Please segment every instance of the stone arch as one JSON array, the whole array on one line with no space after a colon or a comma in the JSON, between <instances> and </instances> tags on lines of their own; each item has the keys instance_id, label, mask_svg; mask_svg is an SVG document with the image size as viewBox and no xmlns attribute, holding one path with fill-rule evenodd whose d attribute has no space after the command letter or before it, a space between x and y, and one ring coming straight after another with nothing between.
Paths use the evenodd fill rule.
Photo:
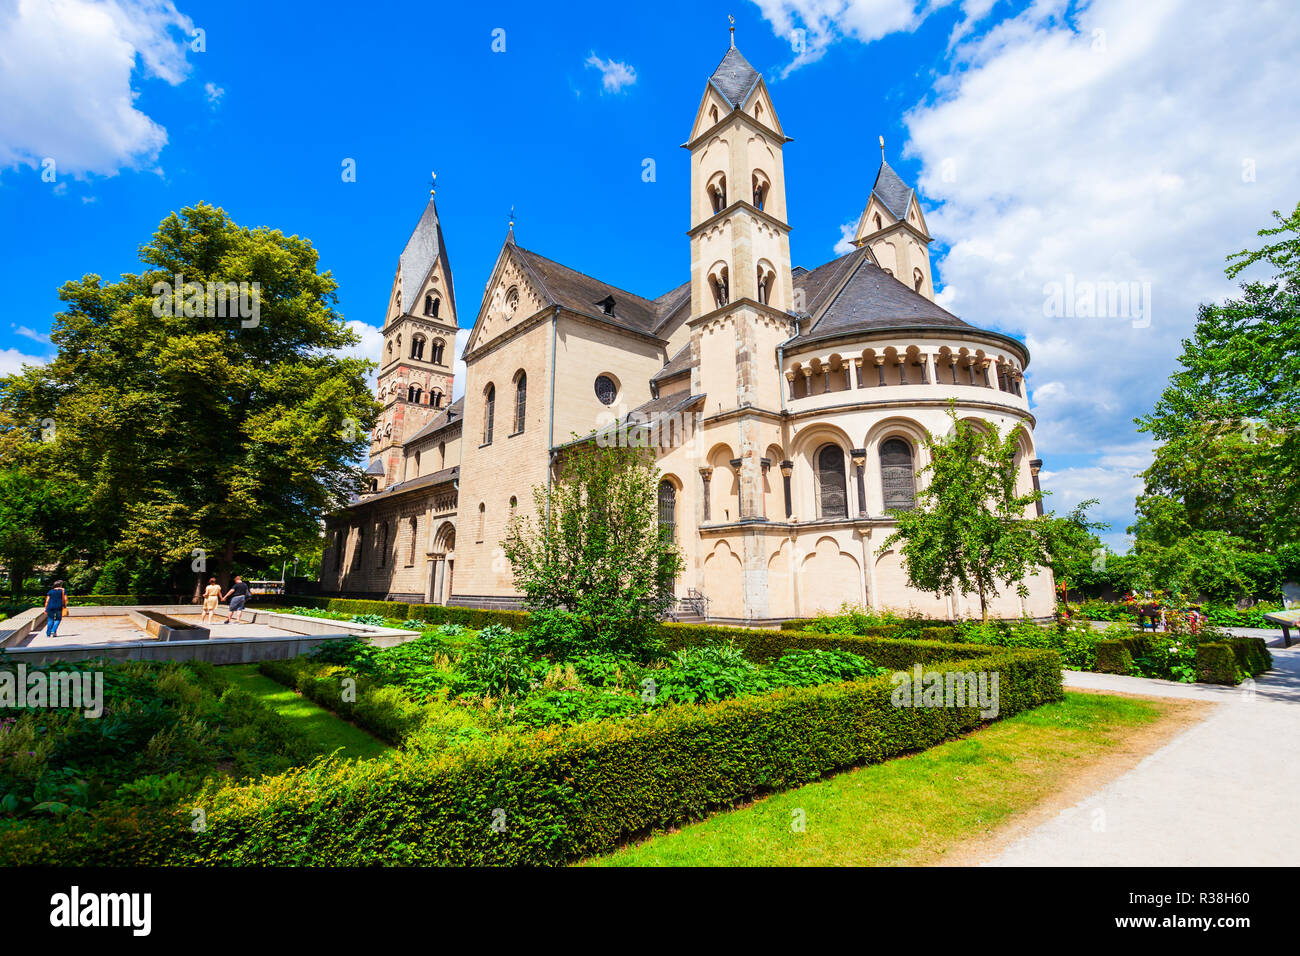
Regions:
<instances>
[{"instance_id":1,"label":"stone arch","mask_svg":"<svg viewBox=\"0 0 1300 956\"><path fill-rule=\"evenodd\" d=\"M816 455L823 446L829 443L838 444L844 453L846 490L853 488L849 482L850 454L854 445L846 432L838 426L827 422L819 422L798 432L794 438L789 456L793 463L792 486L792 503L794 516L799 520L816 520L821 514L818 499L818 488Z\"/></svg>"},{"instance_id":2,"label":"stone arch","mask_svg":"<svg viewBox=\"0 0 1300 956\"><path fill-rule=\"evenodd\" d=\"M703 569L704 592L709 601L709 612L711 616L731 617L743 617L742 582L742 560L726 539L720 539L705 558Z\"/></svg>"},{"instance_id":3,"label":"stone arch","mask_svg":"<svg viewBox=\"0 0 1300 956\"><path fill-rule=\"evenodd\" d=\"M729 445L722 443L714 445L707 457L708 466L712 468L709 486L709 519L712 523L739 519L738 479L730 463L736 457Z\"/></svg>"},{"instance_id":4,"label":"stone arch","mask_svg":"<svg viewBox=\"0 0 1300 956\"><path fill-rule=\"evenodd\" d=\"M820 611L834 612L844 603L859 604L862 600L861 563L851 552L843 550L834 536L824 535L818 539L812 548L802 555L799 565L800 608L802 615L812 615Z\"/></svg>"},{"instance_id":5,"label":"stone arch","mask_svg":"<svg viewBox=\"0 0 1300 956\"><path fill-rule=\"evenodd\" d=\"M909 445L912 458L912 476L915 491L921 490L921 471L928 463L930 458L924 444L929 432L915 420L901 416L894 416L876 423L866 433L863 446L867 454L865 481L869 514L883 514L885 509L883 489L884 476L882 472L881 451L883 444L894 439L902 440Z\"/></svg>"}]
</instances>

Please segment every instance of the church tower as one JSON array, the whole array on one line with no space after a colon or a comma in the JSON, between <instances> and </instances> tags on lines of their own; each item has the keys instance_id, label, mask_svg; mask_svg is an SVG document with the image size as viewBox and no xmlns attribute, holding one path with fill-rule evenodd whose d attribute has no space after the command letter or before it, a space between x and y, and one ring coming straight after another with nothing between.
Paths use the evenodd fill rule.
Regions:
<instances>
[{"instance_id":1,"label":"church tower","mask_svg":"<svg viewBox=\"0 0 1300 956\"><path fill-rule=\"evenodd\" d=\"M430 198L399 259L386 312L376 398L384 408L371 438L369 475L376 479L376 491L402 480L403 444L451 403L457 318L451 271L432 189Z\"/></svg>"},{"instance_id":2,"label":"church tower","mask_svg":"<svg viewBox=\"0 0 1300 956\"><path fill-rule=\"evenodd\" d=\"M881 136L882 159L866 206L859 221L853 245L868 246L880 267L918 293L934 301L934 291L928 247L931 241L915 190L904 182L884 159L884 142Z\"/></svg>"}]
</instances>

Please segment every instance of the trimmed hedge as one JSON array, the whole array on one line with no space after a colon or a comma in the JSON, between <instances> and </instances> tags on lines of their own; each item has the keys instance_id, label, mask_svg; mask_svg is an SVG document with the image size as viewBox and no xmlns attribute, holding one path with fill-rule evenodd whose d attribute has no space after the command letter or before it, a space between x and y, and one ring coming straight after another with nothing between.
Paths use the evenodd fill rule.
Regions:
<instances>
[{"instance_id":1,"label":"trimmed hedge","mask_svg":"<svg viewBox=\"0 0 1300 956\"><path fill-rule=\"evenodd\" d=\"M181 865L553 865L610 850L631 837L687 822L758 795L802 785L843 769L927 748L983 724L977 707L898 707L892 700L895 684L889 675L861 681L795 688L713 704L672 706L640 716L496 737L445 753L418 749L363 762L324 761L250 784L216 788L164 818L135 822L98 814L0 833L0 864L75 862L82 865L161 863ZM978 670L998 673L1000 718L1063 698L1059 655L1053 652L901 640L734 629L733 637L759 655L796 647L843 647L900 670L927 661L926 673ZM669 624L673 638L684 646L721 630ZM206 831L196 834L187 827L196 805L206 812Z\"/></svg>"},{"instance_id":2,"label":"trimmed hedge","mask_svg":"<svg viewBox=\"0 0 1300 956\"><path fill-rule=\"evenodd\" d=\"M264 660L258 664L261 673L297 691L310 700L390 743L400 746L409 735L423 726L427 718L427 709L409 698L400 688L378 684L366 676L356 676L355 694L343 695L342 675L318 675L305 671L301 664L301 658Z\"/></svg>"},{"instance_id":3,"label":"trimmed hedge","mask_svg":"<svg viewBox=\"0 0 1300 956\"><path fill-rule=\"evenodd\" d=\"M527 612L476 609L451 606L369 600L287 595L280 599L286 604L352 614L378 614L386 618L403 621L408 619L419 620L432 624L455 623L477 630L495 623L518 629L527 628Z\"/></svg>"},{"instance_id":4,"label":"trimmed hedge","mask_svg":"<svg viewBox=\"0 0 1300 956\"><path fill-rule=\"evenodd\" d=\"M1252 678L1271 668L1272 657L1263 638L1251 637L1232 637L1219 641L1198 644L1196 657L1198 682L1236 685L1248 677Z\"/></svg>"},{"instance_id":5,"label":"trimmed hedge","mask_svg":"<svg viewBox=\"0 0 1300 956\"><path fill-rule=\"evenodd\" d=\"M611 849L632 836L683 823L763 793L807 784L837 770L932 746L982 724L976 708L901 708L892 703L893 684L888 676L865 681L792 689L705 706L678 706L642 716L492 740L452 755L403 754L390 761L372 761L343 768L326 763L210 795L207 831L188 837L176 861L198 864L275 865L520 865L556 864ZM1062 698L1058 657L1051 651L1012 651L941 664L930 671L967 670L971 664L999 672L1000 717Z\"/></svg>"},{"instance_id":6,"label":"trimmed hedge","mask_svg":"<svg viewBox=\"0 0 1300 956\"><path fill-rule=\"evenodd\" d=\"M865 657L880 666L903 669L918 663L925 664L961 658L972 659L1000 650L992 646L921 640L909 638L867 637L854 635L820 634L798 631L779 631L721 627L708 625L667 623L660 626L669 652L718 640L731 640L752 660L761 663L773 660L789 649L845 650Z\"/></svg>"},{"instance_id":7,"label":"trimmed hedge","mask_svg":"<svg viewBox=\"0 0 1300 956\"><path fill-rule=\"evenodd\" d=\"M1137 636L1130 638L1101 639L1095 644L1096 662L1094 668L1095 672L1125 675L1133 674L1132 666L1135 658L1144 655L1147 645L1143 639Z\"/></svg>"}]
</instances>

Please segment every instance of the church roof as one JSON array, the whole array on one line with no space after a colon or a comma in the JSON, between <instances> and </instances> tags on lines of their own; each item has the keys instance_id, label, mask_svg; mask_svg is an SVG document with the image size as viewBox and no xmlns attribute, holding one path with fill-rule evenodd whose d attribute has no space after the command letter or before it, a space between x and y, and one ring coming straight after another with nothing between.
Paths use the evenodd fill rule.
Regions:
<instances>
[{"instance_id":1,"label":"church roof","mask_svg":"<svg viewBox=\"0 0 1300 956\"><path fill-rule=\"evenodd\" d=\"M746 60L736 47L732 45L710 78L710 82L726 100L736 107L740 106L762 75Z\"/></svg>"},{"instance_id":2,"label":"church roof","mask_svg":"<svg viewBox=\"0 0 1300 956\"><path fill-rule=\"evenodd\" d=\"M394 484L380 492L362 497L353 496L345 507L352 509L368 506L377 500L386 499L409 492L439 485L455 480L459 474L459 466L453 466L428 475L418 477Z\"/></svg>"},{"instance_id":3,"label":"church roof","mask_svg":"<svg viewBox=\"0 0 1300 956\"><path fill-rule=\"evenodd\" d=\"M653 336L658 323L659 308L655 302L582 273L516 245L514 247L540 287L539 291L544 298L571 311L581 313L614 326ZM612 296L614 302L612 315L604 313L599 304Z\"/></svg>"},{"instance_id":4,"label":"church roof","mask_svg":"<svg viewBox=\"0 0 1300 956\"><path fill-rule=\"evenodd\" d=\"M848 333L869 332L876 330L926 328L975 331L973 327L882 270L864 247L800 276L795 281L796 288L803 286L813 320L809 329L797 337L796 343L803 344Z\"/></svg>"},{"instance_id":5,"label":"church roof","mask_svg":"<svg viewBox=\"0 0 1300 956\"><path fill-rule=\"evenodd\" d=\"M898 220L905 220L914 190L904 182L892 168L883 159L871 191Z\"/></svg>"},{"instance_id":6,"label":"church roof","mask_svg":"<svg viewBox=\"0 0 1300 956\"><path fill-rule=\"evenodd\" d=\"M381 459L376 459L371 461L364 473L367 475L385 475L385 467Z\"/></svg>"},{"instance_id":7,"label":"church roof","mask_svg":"<svg viewBox=\"0 0 1300 956\"><path fill-rule=\"evenodd\" d=\"M431 195L415 229L411 235L399 259L399 266L401 278L401 303L403 312L410 312L416 308L416 299L435 263L441 258L446 281L447 295L454 314L454 293L450 265L447 258L443 235L434 199Z\"/></svg>"},{"instance_id":8,"label":"church roof","mask_svg":"<svg viewBox=\"0 0 1300 956\"><path fill-rule=\"evenodd\" d=\"M692 354L690 345L688 344L680 349L651 380L652 383L660 382L674 377L690 370L698 364Z\"/></svg>"},{"instance_id":9,"label":"church roof","mask_svg":"<svg viewBox=\"0 0 1300 956\"><path fill-rule=\"evenodd\" d=\"M454 421L458 421L463 418L464 396L444 408L441 412L422 428L408 439L404 444L408 445L434 434L446 427Z\"/></svg>"}]
</instances>

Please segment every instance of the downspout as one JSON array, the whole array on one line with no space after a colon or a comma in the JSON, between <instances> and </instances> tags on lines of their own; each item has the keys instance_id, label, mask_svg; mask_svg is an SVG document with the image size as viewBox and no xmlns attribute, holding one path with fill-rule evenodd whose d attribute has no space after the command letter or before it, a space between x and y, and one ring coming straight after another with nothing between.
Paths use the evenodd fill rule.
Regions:
<instances>
[{"instance_id":1,"label":"downspout","mask_svg":"<svg viewBox=\"0 0 1300 956\"><path fill-rule=\"evenodd\" d=\"M548 415L548 461L546 483L547 488L545 521L548 529L550 517L550 494L552 482L552 474L555 457L554 446L554 434L555 382L558 317L561 308L556 305L552 317L552 335L550 365L549 400Z\"/></svg>"}]
</instances>

